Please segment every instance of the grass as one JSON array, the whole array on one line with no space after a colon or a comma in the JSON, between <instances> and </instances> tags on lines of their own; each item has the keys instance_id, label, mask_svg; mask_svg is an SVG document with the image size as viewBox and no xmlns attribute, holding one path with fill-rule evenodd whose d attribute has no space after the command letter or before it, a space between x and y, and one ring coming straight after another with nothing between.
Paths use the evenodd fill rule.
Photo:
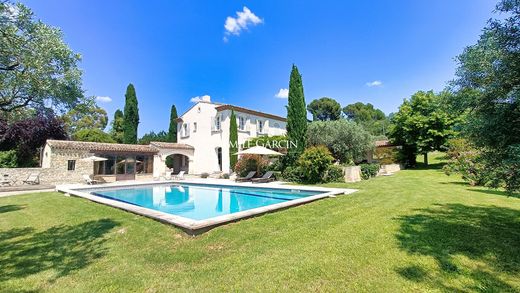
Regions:
<instances>
[{"instance_id":1,"label":"grass","mask_svg":"<svg viewBox=\"0 0 520 293\"><path fill-rule=\"evenodd\" d=\"M81 199L54 193L22 195L0 198L0 291L48 291L87 292L131 291L144 292L185 291L209 292L220 291L330 291L399 292L405 291L520 292L520 199L507 196L501 192L467 186L456 177L448 177L443 174L434 158L430 157L432 167L401 171L394 176L377 178L353 184L329 184L329 186L359 188L359 193L328 199L220 227L193 239L175 228L155 221Z\"/></svg>"}]
</instances>

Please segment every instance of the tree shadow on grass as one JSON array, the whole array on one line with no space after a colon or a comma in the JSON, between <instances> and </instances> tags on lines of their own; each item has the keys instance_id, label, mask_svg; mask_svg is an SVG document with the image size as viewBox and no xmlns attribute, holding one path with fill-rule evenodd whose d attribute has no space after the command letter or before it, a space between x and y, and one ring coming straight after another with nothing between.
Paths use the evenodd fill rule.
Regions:
<instances>
[{"instance_id":1,"label":"tree shadow on grass","mask_svg":"<svg viewBox=\"0 0 520 293\"><path fill-rule=\"evenodd\" d=\"M473 191L487 194L492 195L497 195L509 197L520 198L520 194L518 193L509 193L495 189L483 189L471 188L466 189L469 191Z\"/></svg>"},{"instance_id":2,"label":"tree shadow on grass","mask_svg":"<svg viewBox=\"0 0 520 293\"><path fill-rule=\"evenodd\" d=\"M74 226L66 225L55 226L41 232L35 232L33 228L16 228L6 231L0 232L0 282L13 278L21 278L47 270L53 270L55 274L53 281L58 278L69 274L74 271L85 267L97 259L105 255L106 251L103 245L106 240L104 235L120 224L109 219L102 219L83 223Z\"/></svg>"},{"instance_id":3,"label":"tree shadow on grass","mask_svg":"<svg viewBox=\"0 0 520 293\"><path fill-rule=\"evenodd\" d=\"M5 206L0 206L0 214L9 212L21 210L21 209L25 208L25 206L19 205L3 205Z\"/></svg>"},{"instance_id":4,"label":"tree shadow on grass","mask_svg":"<svg viewBox=\"0 0 520 293\"><path fill-rule=\"evenodd\" d=\"M411 254L429 256L433 257L438 265L438 272L448 279L462 275L471 280L474 285L465 289L471 291L483 291L492 289L502 291L516 292L517 290L509 284L497 278L495 272L502 272L515 277L520 275L520 211L503 207L489 206L468 206L460 204L449 204L445 205L436 205L431 208L418 210L418 214L403 216L397 219L401 225L399 232L396 236L402 249ZM412 281L419 282L428 281L445 290L461 290L461 288L452 288L439 277L432 277L434 272L426 270L417 265L412 265L396 270L398 274ZM455 256L464 256L473 260L485 263L487 268L473 269L459 266L455 260Z\"/></svg>"}]
</instances>

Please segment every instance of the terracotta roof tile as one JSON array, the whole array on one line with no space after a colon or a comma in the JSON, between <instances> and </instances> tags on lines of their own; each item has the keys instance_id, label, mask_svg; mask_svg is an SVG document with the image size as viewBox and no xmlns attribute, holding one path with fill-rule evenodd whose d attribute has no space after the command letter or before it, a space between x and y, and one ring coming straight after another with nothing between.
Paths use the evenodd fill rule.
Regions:
<instances>
[{"instance_id":1,"label":"terracotta roof tile","mask_svg":"<svg viewBox=\"0 0 520 293\"><path fill-rule=\"evenodd\" d=\"M150 142L150 146L155 147L170 149L194 149L194 147L190 145L186 144L175 143L167 142Z\"/></svg>"},{"instance_id":2,"label":"terracotta roof tile","mask_svg":"<svg viewBox=\"0 0 520 293\"><path fill-rule=\"evenodd\" d=\"M237 106L227 104L225 105L218 106L215 108L217 111L232 110L239 112L246 113L262 117L269 118L281 121L286 121L286 118L284 117L279 116L262 112L257 111Z\"/></svg>"},{"instance_id":3,"label":"terracotta roof tile","mask_svg":"<svg viewBox=\"0 0 520 293\"><path fill-rule=\"evenodd\" d=\"M77 141L55 140L47 140L47 144L52 148L63 149L84 150L93 152L97 151L106 152L121 152L144 153L157 153L159 148L174 148L193 149L193 147L185 144L167 143L162 143L154 142L149 145L107 143L87 142Z\"/></svg>"}]
</instances>

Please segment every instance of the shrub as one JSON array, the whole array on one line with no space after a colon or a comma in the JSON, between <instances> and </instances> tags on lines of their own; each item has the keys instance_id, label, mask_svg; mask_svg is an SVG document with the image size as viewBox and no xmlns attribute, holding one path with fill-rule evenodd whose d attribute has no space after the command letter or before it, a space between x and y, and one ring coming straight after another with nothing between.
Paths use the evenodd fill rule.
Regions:
<instances>
[{"instance_id":1,"label":"shrub","mask_svg":"<svg viewBox=\"0 0 520 293\"><path fill-rule=\"evenodd\" d=\"M334 160L329 150L324 146L314 146L306 149L300 157L297 162L298 165L301 169L303 181L307 183L319 183L324 181L324 175Z\"/></svg>"},{"instance_id":2,"label":"shrub","mask_svg":"<svg viewBox=\"0 0 520 293\"><path fill-rule=\"evenodd\" d=\"M463 180L467 181L471 185L485 185L488 180L486 177L487 172L485 167L481 160L482 153L472 145L468 140L460 138L449 140L446 155L449 159L447 164L443 168L446 175L450 175L453 173L458 173L462 175Z\"/></svg>"},{"instance_id":3,"label":"shrub","mask_svg":"<svg viewBox=\"0 0 520 293\"><path fill-rule=\"evenodd\" d=\"M399 152L397 148L395 147L381 147L375 149L373 157L382 165L392 164L399 163Z\"/></svg>"},{"instance_id":4,"label":"shrub","mask_svg":"<svg viewBox=\"0 0 520 293\"><path fill-rule=\"evenodd\" d=\"M372 163L374 164L361 164L360 166L361 172L361 176L363 180L366 180L372 177L375 177L377 174L380 168L380 165L378 164Z\"/></svg>"},{"instance_id":5,"label":"shrub","mask_svg":"<svg viewBox=\"0 0 520 293\"><path fill-rule=\"evenodd\" d=\"M223 179L229 179L230 177L231 176L227 173L222 173L224 174L221 174L220 178Z\"/></svg>"},{"instance_id":6,"label":"shrub","mask_svg":"<svg viewBox=\"0 0 520 293\"><path fill-rule=\"evenodd\" d=\"M286 181L293 182L302 182L303 180L303 173L302 169L298 166L288 166L281 174L282 178Z\"/></svg>"},{"instance_id":7,"label":"shrub","mask_svg":"<svg viewBox=\"0 0 520 293\"><path fill-rule=\"evenodd\" d=\"M330 165L327 170L325 174L325 176L323 180L325 182L344 182L344 176L343 169L341 166L335 165Z\"/></svg>"},{"instance_id":8,"label":"shrub","mask_svg":"<svg viewBox=\"0 0 520 293\"><path fill-rule=\"evenodd\" d=\"M256 171L258 175L264 173L268 165L268 160L264 159L261 155L251 155L248 154L240 156L240 157L234 169L237 174L242 177L246 176L250 171Z\"/></svg>"},{"instance_id":9,"label":"shrub","mask_svg":"<svg viewBox=\"0 0 520 293\"><path fill-rule=\"evenodd\" d=\"M200 175L202 179L203 178L208 178L209 177L209 173L205 172Z\"/></svg>"},{"instance_id":10,"label":"shrub","mask_svg":"<svg viewBox=\"0 0 520 293\"><path fill-rule=\"evenodd\" d=\"M17 167L17 157L16 150L12 150L8 151L0 151L0 167L3 168L13 168Z\"/></svg>"},{"instance_id":11,"label":"shrub","mask_svg":"<svg viewBox=\"0 0 520 293\"><path fill-rule=\"evenodd\" d=\"M358 124L344 120L330 121L318 121L310 123L307 130L307 146L314 146L323 145L327 147L335 159L342 163L348 163L352 161L359 162L365 159L367 152L373 149L374 145L372 136Z\"/></svg>"}]
</instances>

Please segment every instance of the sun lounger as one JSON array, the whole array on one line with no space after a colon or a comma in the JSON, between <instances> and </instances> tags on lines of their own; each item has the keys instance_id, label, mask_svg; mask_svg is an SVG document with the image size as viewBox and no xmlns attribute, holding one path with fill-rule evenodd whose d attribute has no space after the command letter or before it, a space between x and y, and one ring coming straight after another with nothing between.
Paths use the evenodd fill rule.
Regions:
<instances>
[{"instance_id":1,"label":"sun lounger","mask_svg":"<svg viewBox=\"0 0 520 293\"><path fill-rule=\"evenodd\" d=\"M254 176L256 173L256 171L252 171L250 172L244 177L238 177L234 180L237 182L242 182L251 181L251 180Z\"/></svg>"},{"instance_id":2,"label":"sun lounger","mask_svg":"<svg viewBox=\"0 0 520 293\"><path fill-rule=\"evenodd\" d=\"M275 179L273 176L274 172L272 171L268 171L260 178L256 178L252 179L252 183L265 183L274 181Z\"/></svg>"},{"instance_id":3,"label":"sun lounger","mask_svg":"<svg viewBox=\"0 0 520 293\"><path fill-rule=\"evenodd\" d=\"M4 177L0 179L0 186L11 186L15 184L15 180L14 180L8 177L10 176L6 174L6 175L2 176Z\"/></svg>"},{"instance_id":4,"label":"sun lounger","mask_svg":"<svg viewBox=\"0 0 520 293\"><path fill-rule=\"evenodd\" d=\"M36 185L40 183L39 176L41 174L37 173L31 173L26 179L22 181L25 184Z\"/></svg>"},{"instance_id":5,"label":"sun lounger","mask_svg":"<svg viewBox=\"0 0 520 293\"><path fill-rule=\"evenodd\" d=\"M85 181L88 185L91 185L100 183L100 181L93 179L88 175L83 175L83 177Z\"/></svg>"},{"instance_id":6,"label":"sun lounger","mask_svg":"<svg viewBox=\"0 0 520 293\"><path fill-rule=\"evenodd\" d=\"M185 171L180 171L178 174L174 175L173 179L178 180L183 180L184 178Z\"/></svg>"}]
</instances>

